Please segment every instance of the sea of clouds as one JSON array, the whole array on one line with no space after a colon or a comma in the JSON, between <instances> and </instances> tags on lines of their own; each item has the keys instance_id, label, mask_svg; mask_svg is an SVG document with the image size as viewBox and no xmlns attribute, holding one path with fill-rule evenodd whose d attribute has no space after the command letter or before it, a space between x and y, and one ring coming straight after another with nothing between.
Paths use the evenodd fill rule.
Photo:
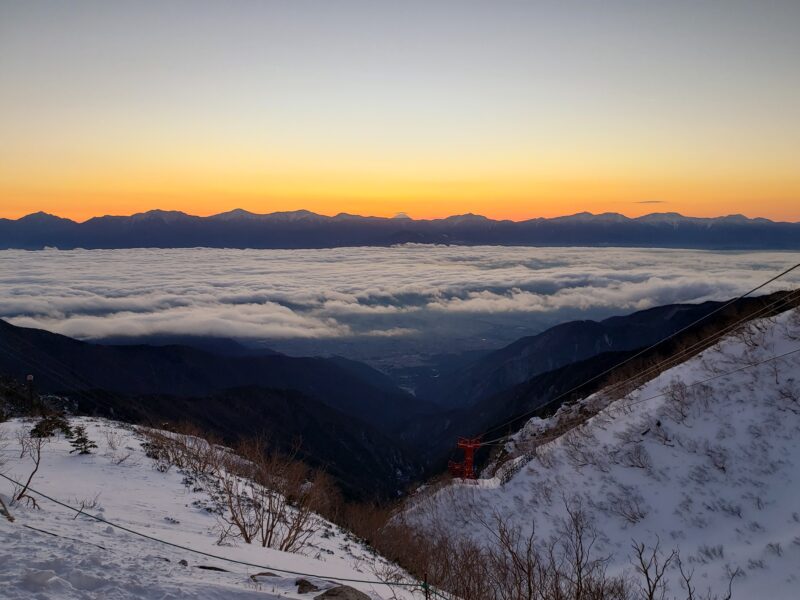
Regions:
<instances>
[{"instance_id":1,"label":"sea of clouds","mask_svg":"<svg viewBox=\"0 0 800 600\"><path fill-rule=\"evenodd\" d=\"M724 299L739 295L797 261L797 254L774 252L705 252L693 250L428 246L406 245L392 248L346 248L315 250L150 249L0 252L0 317L17 325L42 328L82 339L96 340L120 336L191 335L226 337L282 348L303 340L305 351L340 349L342 344L424 351L450 351L481 347L495 347L570 318L602 318L668 303ZM799 272L764 291L800 285Z\"/></svg>"}]
</instances>

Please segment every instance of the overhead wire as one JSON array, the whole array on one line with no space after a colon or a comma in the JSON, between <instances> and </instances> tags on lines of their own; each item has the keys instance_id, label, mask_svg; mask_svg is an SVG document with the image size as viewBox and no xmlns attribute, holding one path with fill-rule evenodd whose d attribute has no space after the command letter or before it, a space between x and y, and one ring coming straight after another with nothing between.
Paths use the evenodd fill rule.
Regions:
<instances>
[{"instance_id":1,"label":"overhead wire","mask_svg":"<svg viewBox=\"0 0 800 600\"><path fill-rule=\"evenodd\" d=\"M724 336L743 324L761 317L770 312L773 307L776 311L780 311L787 306L791 306L794 301L800 299L800 288L787 293L787 295L764 306L753 313L750 313L720 330L696 342L661 361L622 381L611 384L602 390L606 393L612 393L624 388L627 384L645 379L681 362L686 358L695 354L702 348L709 347Z\"/></svg>"},{"instance_id":2,"label":"overhead wire","mask_svg":"<svg viewBox=\"0 0 800 600\"><path fill-rule=\"evenodd\" d=\"M275 571L295 576L310 577L341 582L388 586L396 586L421 588L422 584L418 582L390 582L377 580L341 577L331 575L305 572L286 569L243 561L199 550L146 534L77 508L28 486L27 491L85 517L89 518L114 528L145 539L194 554L221 561L248 567ZM23 486L20 482L0 472L0 477L17 486Z\"/></svg>"},{"instance_id":3,"label":"overhead wire","mask_svg":"<svg viewBox=\"0 0 800 600\"><path fill-rule=\"evenodd\" d=\"M534 414L558 401L567 397L574 392L610 373L637 358L656 348L665 342L683 333L737 302L783 277L800 267L800 262L791 266L764 282L744 293L724 303L712 311L650 345L638 351L634 354L553 398L547 402L535 408L517 415L485 431L478 437L482 437L491 432L507 426L526 416ZM488 445L506 439L508 434L482 443L482 445Z\"/></svg>"},{"instance_id":4,"label":"overhead wire","mask_svg":"<svg viewBox=\"0 0 800 600\"><path fill-rule=\"evenodd\" d=\"M690 389L708 382L714 380L724 377L780 359L800 352L800 347L794 349L778 355L772 356L766 359L758 361L754 363L748 363L735 369L714 375L705 379L693 382L686 385L686 389ZM665 391L640 399L630 400L624 403L625 408L653 400L668 395L670 391ZM539 445L550 442L562 437L563 431L557 434L536 439ZM487 445L504 445L506 442L499 444L495 442Z\"/></svg>"},{"instance_id":5,"label":"overhead wire","mask_svg":"<svg viewBox=\"0 0 800 600\"><path fill-rule=\"evenodd\" d=\"M0 351L11 357L21 361L27 365L33 372L42 371L50 374L49 376L58 383L65 386L65 391L72 390L98 401L102 399L91 389L91 383L74 374L70 373L71 367L59 359L50 355L46 355L50 364L44 364L35 362L27 355L20 351L14 352L13 348L0 346ZM15 334L16 340L25 344L31 348L38 349L27 340ZM62 367L61 371L55 369L53 365ZM70 383L70 379L78 384Z\"/></svg>"},{"instance_id":6,"label":"overhead wire","mask_svg":"<svg viewBox=\"0 0 800 600\"><path fill-rule=\"evenodd\" d=\"M665 342L690 329L735 303L774 282L800 267L799 262L743 294L723 304L705 315L611 367L595 375L544 404L489 429L484 434L508 425L530 414L537 412L661 345ZM86 516L113 527L143 538L207 557L254 568L267 569L298 576L317 577L343 582L421 588L422 584L416 583L396 582L336 577L282 569L240 561L194 549L141 533L97 516L82 512ZM703 344L713 337L717 339L740 324L768 311L772 307L782 303L787 304L796 298L800 290L795 290L782 298L775 301L738 321L709 337L698 341L678 354L650 367L645 371L634 376L638 380L670 362L675 362L677 356L684 356ZM93 391L67 382L64 374L44 365L33 363L23 353L15 353L8 348L0 347L8 355L15 356L30 366L48 371L55 380L78 392L93 396ZM785 353L689 384L689 388L799 352L800 348ZM49 496L32 488L27 488L31 492L56 504L79 513L76 508ZM643 399L627 402L626 407L665 396L668 392L664 392ZM482 442L482 446L492 445L507 439L508 435ZM79 378L66 371L66 375L75 381L85 385ZM20 484L0 472L1 477L17 485ZM613 385L618 389L634 378ZM55 358L47 357L57 364L62 362ZM545 438L538 441L546 443L552 440ZM66 364L60 363L64 368L69 369ZM428 589L437 595L433 588ZM21 340L32 346L27 340Z\"/></svg>"}]
</instances>

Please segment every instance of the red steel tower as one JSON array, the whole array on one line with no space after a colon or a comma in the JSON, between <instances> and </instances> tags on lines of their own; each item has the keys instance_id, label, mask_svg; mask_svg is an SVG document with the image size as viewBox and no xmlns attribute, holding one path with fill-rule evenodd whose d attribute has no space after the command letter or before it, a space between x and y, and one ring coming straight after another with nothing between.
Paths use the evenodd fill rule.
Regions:
<instances>
[{"instance_id":1,"label":"red steel tower","mask_svg":"<svg viewBox=\"0 0 800 600\"><path fill-rule=\"evenodd\" d=\"M463 479L477 479L474 467L474 456L475 450L481 446L480 438L459 438L456 446L464 451L464 462L459 462L449 461L448 467L452 475Z\"/></svg>"}]
</instances>

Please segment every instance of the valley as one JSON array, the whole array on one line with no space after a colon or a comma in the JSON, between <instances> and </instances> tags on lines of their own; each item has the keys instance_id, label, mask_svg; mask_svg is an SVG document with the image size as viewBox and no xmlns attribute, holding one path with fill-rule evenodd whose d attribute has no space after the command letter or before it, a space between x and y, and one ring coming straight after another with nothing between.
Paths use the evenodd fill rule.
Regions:
<instances>
[{"instance_id":1,"label":"valley","mask_svg":"<svg viewBox=\"0 0 800 600\"><path fill-rule=\"evenodd\" d=\"M775 598L789 598L797 582L793 572L800 529L792 503L797 452L800 322L796 290L716 304L664 307L596 323L582 323L578 360L514 384L525 361L552 330L478 360L473 369L489 374L511 356L507 391L491 392L457 409L429 404L398 392L386 377L352 361L310 362L336 374L334 381L357 381L383 401L416 402L426 426L376 419L373 426L355 420L360 405L340 404L326 386L301 390L263 386L215 389L209 373L192 384L211 386L204 397L148 394L146 388L105 390L96 385L109 374L68 369L81 388L48 390L40 402L68 410L70 427L84 427L100 446L83 459L70 456L59 433L49 442L30 484L34 505L11 501L13 522L3 522L12 556L26 555L30 568L22 587L77 598L86 593L130 593L136 586L132 573L152 560L151 593L165 594L178 580L207 597L303 597L304 579L320 592L351 584L368 598L423 598L423 571L442 597L465 600L516 597L509 579L527 546L528 567L544 566L536 585L552 585L549 578L562 574L566 593L576 565L562 562L571 543L587 544L585 584L617 587L621 598L638 598L635 582L664 568L663 590L735 590L748 596L768 587ZM299 562L284 552L258 552L239 537L231 548L208 537L230 518L218 492L228 477L205 458L199 463L152 454L146 440L182 440L187 453L203 449L184 434L158 431L186 427L224 442L219 457L261 433L258 423L269 423L271 447L287 454L300 435L299 457L331 476L354 504L319 504L346 528L320 519L312 531L331 532L310 539ZM97 352L97 365L119 352L130 369L168 358L177 370L168 385L181 385L208 356L186 346L99 346L5 324L0 349L7 358L22 344L40 344L39 360L66 366L53 352L66 349L83 359ZM417 484L444 468L445 445L437 452L436 439L453 439L481 417L487 426L476 480L436 478ZM2 426L2 474L21 485L29 452L15 453L13 443L36 419L15 417ZM120 534L141 549L137 559L114 554L113 562L120 575L112 580L96 567L91 549L121 542ZM8 375L0 387L4 415L24 414L32 390ZM648 332L656 325L669 343L623 349L639 327ZM369 500L405 495L371 530ZM471 560L480 580L465 580L440 553ZM258 377L267 377L270 360L285 368L287 356L262 355ZM93 496L90 513L76 522L67 512ZM134 539L143 528L154 538L178 545L158 551L149 540ZM150 369L150 379L133 370L128 376L138 386L153 385L158 372ZM226 374L253 373L248 355L240 368L224 360ZM83 556L77 565L57 557L68 551ZM86 549L69 546L79 526ZM155 496L150 491L163 477L172 482ZM65 382L53 370L43 386ZM14 534L16 519L21 519L28 531ZM121 518L131 533L114 531ZM154 529L148 522L163 517L165 524ZM556 327L557 332L574 332L576 325ZM357 493L364 488L376 492L371 499ZM5 357L4 369L22 368ZM43 547L41 536L57 538ZM51 507L50 496L66 503ZM464 412L459 426L455 410Z\"/></svg>"}]
</instances>

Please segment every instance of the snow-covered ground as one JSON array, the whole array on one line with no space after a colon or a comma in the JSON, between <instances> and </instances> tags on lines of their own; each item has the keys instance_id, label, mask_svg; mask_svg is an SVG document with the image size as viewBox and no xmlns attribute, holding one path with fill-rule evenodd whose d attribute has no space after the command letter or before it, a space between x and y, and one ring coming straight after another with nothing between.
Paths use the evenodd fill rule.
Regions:
<instances>
[{"instance_id":1,"label":"snow-covered ground","mask_svg":"<svg viewBox=\"0 0 800 600\"><path fill-rule=\"evenodd\" d=\"M800 352L691 387L693 383L800 348L800 313L796 309L773 319L753 322L744 334L729 336L713 347L658 376L621 399L611 401L603 391L561 411L549 420L534 419L509 442L513 467L506 477L483 478L474 483L455 482L434 492L422 493L406 514L416 524L434 522L488 544L493 537L480 523L492 524L498 518L518 528L527 537L535 523L536 538L547 541L566 514L565 501L580 502L600 534L594 550L600 555L611 555L609 573L631 572L632 539L651 546L659 539L663 550L679 549L682 561L695 571L693 582L699 592L725 593L731 572L740 571L733 584L734 598L796 599L800 597ZM535 440L549 437L547 431L580 411L596 416L542 446ZM677 569L669 569L671 591L680 596Z\"/></svg>"},{"instance_id":2,"label":"snow-covered ground","mask_svg":"<svg viewBox=\"0 0 800 600\"><path fill-rule=\"evenodd\" d=\"M32 488L76 507L87 505L86 512L146 535L226 558L264 566L253 568L205 557L135 536L37 497L39 509L19 503L11 507L14 523L0 516L0 597L77 599L170 598L234 599L312 598L337 584L332 577L376 581L390 566L337 526L327 523L301 555L265 549L258 545L216 546L218 518L205 508L211 503L206 491L194 491L182 483L185 477L174 468L165 473L153 469L153 461L145 456L139 437L129 429L111 421L73 418L71 424L83 424L99 448L89 455L70 454L70 443L59 435L45 446L41 467L32 482ZM13 420L0 425L0 472L18 481L30 474L31 459L20 459L16 431L33 426L33 421ZM375 598L422 598L395 586L343 582ZM296 582L299 576L281 573L279 569L318 575L306 578L321 590L300 595ZM0 479L0 496L8 505L13 485Z\"/></svg>"}]
</instances>

